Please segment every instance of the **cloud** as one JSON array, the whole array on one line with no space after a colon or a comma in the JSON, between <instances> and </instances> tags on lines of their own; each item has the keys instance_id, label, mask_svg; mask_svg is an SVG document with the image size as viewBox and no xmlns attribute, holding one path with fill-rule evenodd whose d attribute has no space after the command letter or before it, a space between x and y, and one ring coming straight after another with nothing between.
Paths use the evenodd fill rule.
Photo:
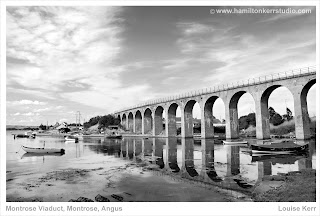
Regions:
<instances>
[{"instance_id":1,"label":"cloud","mask_svg":"<svg viewBox=\"0 0 320 216\"><path fill-rule=\"evenodd\" d=\"M7 101L7 104L10 105L44 105L48 104L46 102L42 102L35 100L36 101L26 100L21 100L19 101Z\"/></svg>"},{"instance_id":2,"label":"cloud","mask_svg":"<svg viewBox=\"0 0 320 216\"><path fill-rule=\"evenodd\" d=\"M182 31L182 33L187 36L192 36L201 34L214 32L215 28L211 26L200 23L194 22L179 22L175 25Z\"/></svg>"},{"instance_id":3,"label":"cloud","mask_svg":"<svg viewBox=\"0 0 320 216\"><path fill-rule=\"evenodd\" d=\"M30 112L26 113L19 113L20 112L11 115L16 116L38 116L41 114L37 113Z\"/></svg>"},{"instance_id":4,"label":"cloud","mask_svg":"<svg viewBox=\"0 0 320 216\"><path fill-rule=\"evenodd\" d=\"M38 113L39 112L43 112L51 110L51 108L43 108L41 109L37 109L33 110L33 112Z\"/></svg>"},{"instance_id":5,"label":"cloud","mask_svg":"<svg viewBox=\"0 0 320 216\"><path fill-rule=\"evenodd\" d=\"M118 7L90 7L89 9L85 7L9 7L7 11L7 58L23 61L27 63L18 65L10 62L8 64L8 79L9 87L13 87L15 82L28 90L36 88L52 92L58 92L64 90L60 83L71 81L83 80L94 75L103 80L110 73L117 73L113 62L118 56L121 50L121 37L118 36L123 30L120 25L121 20L116 17L122 9ZM87 84L94 85L94 83L88 83ZM96 69L100 69L98 73Z\"/></svg>"}]
</instances>

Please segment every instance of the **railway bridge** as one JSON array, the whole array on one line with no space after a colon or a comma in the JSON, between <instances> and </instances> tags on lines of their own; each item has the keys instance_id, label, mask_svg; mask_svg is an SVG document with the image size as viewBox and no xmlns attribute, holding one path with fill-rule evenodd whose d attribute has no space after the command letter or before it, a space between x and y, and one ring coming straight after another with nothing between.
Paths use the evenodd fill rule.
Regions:
<instances>
[{"instance_id":1,"label":"railway bridge","mask_svg":"<svg viewBox=\"0 0 320 216\"><path fill-rule=\"evenodd\" d=\"M269 97L274 90L282 86L286 87L292 94L294 102L294 111L295 131L297 139L306 139L310 138L310 127L307 103L307 95L309 90L316 82L316 66L303 68L256 78L229 84L220 85L169 97L150 101L114 112L115 116L119 118L123 127L137 134L153 136L172 137L177 136L176 117L177 109L180 108L181 116L181 138L193 137L193 117L192 113L195 102L199 102L201 113L201 138L210 138L214 137L213 115L213 105L218 98L221 98L225 106L226 139L235 139L239 137L238 108L238 102L241 96L246 93L251 94L255 104L256 126L256 135L257 139L266 139L270 138L270 131L268 105L268 101ZM163 131L163 123L162 121L163 115L165 120L165 128Z\"/></svg>"}]
</instances>

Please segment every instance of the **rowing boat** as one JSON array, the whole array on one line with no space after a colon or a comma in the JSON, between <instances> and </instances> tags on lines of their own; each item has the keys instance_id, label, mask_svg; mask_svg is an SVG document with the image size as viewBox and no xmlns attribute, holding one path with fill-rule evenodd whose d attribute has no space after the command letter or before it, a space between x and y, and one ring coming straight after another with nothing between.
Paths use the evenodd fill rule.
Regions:
<instances>
[{"instance_id":1,"label":"rowing boat","mask_svg":"<svg viewBox=\"0 0 320 216\"><path fill-rule=\"evenodd\" d=\"M65 141L74 142L78 142L78 138L73 136L67 136L66 138L65 136Z\"/></svg>"},{"instance_id":2,"label":"rowing boat","mask_svg":"<svg viewBox=\"0 0 320 216\"><path fill-rule=\"evenodd\" d=\"M242 141L238 140L231 141L223 140L223 144L226 145L245 145L249 142L246 141Z\"/></svg>"},{"instance_id":3,"label":"rowing boat","mask_svg":"<svg viewBox=\"0 0 320 216\"><path fill-rule=\"evenodd\" d=\"M269 143L271 144L259 145L251 144L251 147L252 153L261 154L287 154L305 152L308 148L308 144L303 145L299 145L292 143Z\"/></svg>"},{"instance_id":4,"label":"rowing boat","mask_svg":"<svg viewBox=\"0 0 320 216\"><path fill-rule=\"evenodd\" d=\"M45 157L51 156L55 157L64 155L64 152L60 152L56 153L58 152L50 153L36 153L26 152L28 153L24 153L21 157L22 158L27 158L38 157L47 156Z\"/></svg>"},{"instance_id":5,"label":"rowing boat","mask_svg":"<svg viewBox=\"0 0 320 216\"><path fill-rule=\"evenodd\" d=\"M35 148L24 146L20 147L25 151L29 153L42 153L40 154L47 153L64 153L65 151L64 149L50 148Z\"/></svg>"}]
</instances>

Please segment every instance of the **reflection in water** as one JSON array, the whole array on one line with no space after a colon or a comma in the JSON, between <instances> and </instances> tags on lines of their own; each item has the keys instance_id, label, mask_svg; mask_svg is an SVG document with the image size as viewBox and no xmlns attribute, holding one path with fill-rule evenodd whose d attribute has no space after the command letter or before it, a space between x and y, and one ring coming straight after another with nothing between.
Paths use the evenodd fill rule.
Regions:
<instances>
[{"instance_id":1,"label":"reflection in water","mask_svg":"<svg viewBox=\"0 0 320 216\"><path fill-rule=\"evenodd\" d=\"M156 164L162 169L164 168L163 151L163 140L153 138L153 143L154 143L153 147L154 147L153 153L154 151L155 160Z\"/></svg>"},{"instance_id":2,"label":"reflection in water","mask_svg":"<svg viewBox=\"0 0 320 216\"><path fill-rule=\"evenodd\" d=\"M272 173L272 169L271 162L267 160L268 161L264 161L258 162L258 181L262 181L263 177L266 176L270 176Z\"/></svg>"},{"instance_id":3,"label":"reflection in water","mask_svg":"<svg viewBox=\"0 0 320 216\"><path fill-rule=\"evenodd\" d=\"M182 170L184 170L185 169L188 174L192 177L198 176L199 175L195 168L194 163L194 140L192 139L182 139L182 157L183 165Z\"/></svg>"},{"instance_id":4,"label":"reflection in water","mask_svg":"<svg viewBox=\"0 0 320 216\"><path fill-rule=\"evenodd\" d=\"M121 151L120 156L121 158L125 158L127 153L127 150L126 145L127 141L125 139L122 143L121 141Z\"/></svg>"},{"instance_id":5,"label":"reflection in water","mask_svg":"<svg viewBox=\"0 0 320 216\"><path fill-rule=\"evenodd\" d=\"M201 175L205 181L207 179L206 176L210 178L209 179L215 182L221 182L222 180L223 179L219 178L217 174L215 169L214 158L214 140L207 140L203 139L202 141L201 139L202 160L202 170Z\"/></svg>"},{"instance_id":6,"label":"reflection in water","mask_svg":"<svg viewBox=\"0 0 320 216\"><path fill-rule=\"evenodd\" d=\"M128 157L129 159L133 159L134 152L134 148L133 146L134 142L133 142L134 140L133 139L129 139L128 141L127 139L127 151Z\"/></svg>"},{"instance_id":7,"label":"reflection in water","mask_svg":"<svg viewBox=\"0 0 320 216\"><path fill-rule=\"evenodd\" d=\"M240 157L239 153L240 149L240 146L230 146L226 145L224 146L227 150L227 176L229 176L238 175L240 172Z\"/></svg>"},{"instance_id":8,"label":"reflection in water","mask_svg":"<svg viewBox=\"0 0 320 216\"><path fill-rule=\"evenodd\" d=\"M262 180L264 176L273 175L306 169L316 169L316 154L315 141L310 141L309 149L306 155L265 155L257 157L244 153L249 147L229 146L225 146L217 143L211 139L202 139L196 142L192 139L188 139L168 138L164 139L152 138L147 139L135 138L125 138L121 140L104 139L96 138L86 138L78 143L70 143L66 144L63 139L51 137L38 137L33 140L23 140L19 139L13 140L11 136L7 136L7 169L17 169L17 167L21 170L43 169L44 172L57 166L64 167L68 164L70 158L79 158L87 156L91 157L98 154L131 160L139 162L139 158L149 161L165 171L187 178L197 181L229 187L236 187L247 190L245 182L253 185ZM46 146L66 149L66 155L46 155L42 156L30 154L25 154L19 157L16 153L22 144L28 145L34 147L41 146L45 140ZM41 166L30 166L30 164L41 164ZM247 140L252 143L256 143L256 140Z\"/></svg>"},{"instance_id":9,"label":"reflection in water","mask_svg":"<svg viewBox=\"0 0 320 216\"><path fill-rule=\"evenodd\" d=\"M39 157L53 157L51 156L58 157L64 155L64 153L36 153L26 152L28 153L24 153L21 157L22 158Z\"/></svg>"},{"instance_id":10,"label":"reflection in water","mask_svg":"<svg viewBox=\"0 0 320 216\"><path fill-rule=\"evenodd\" d=\"M166 141L166 146L167 158L168 162L167 163L172 172L176 172L175 173L180 171L180 169L178 165L177 158L177 138L167 138Z\"/></svg>"}]
</instances>

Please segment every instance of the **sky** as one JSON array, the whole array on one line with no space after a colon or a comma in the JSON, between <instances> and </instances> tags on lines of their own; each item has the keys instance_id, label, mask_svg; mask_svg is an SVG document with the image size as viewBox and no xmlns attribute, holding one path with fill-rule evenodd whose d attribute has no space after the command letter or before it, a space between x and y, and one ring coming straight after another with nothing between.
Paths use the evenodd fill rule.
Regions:
<instances>
[{"instance_id":1,"label":"sky","mask_svg":"<svg viewBox=\"0 0 320 216\"><path fill-rule=\"evenodd\" d=\"M313 9L311 14L210 14L210 9L219 7L195 7L191 6L167 7L140 7L136 6L116 7L107 6L89 7L75 7L65 6L59 7L27 6L7 7L6 21L7 117L7 125L29 125L52 124L65 121L69 123L75 122L77 110L81 112L81 122L86 121L95 116L108 114L120 109L150 100L204 88L314 65L316 64L316 14L314 7L290 7L297 8ZM288 89L281 87L272 93L269 100L269 105L274 107L277 112L284 115L286 106L293 110L293 99ZM239 99L239 117L254 111L253 99L248 93ZM308 107L310 116L315 116L315 85L308 93ZM217 101L213 108L216 118L224 118L224 106L222 101ZM199 106L195 104L194 116L200 118Z\"/></svg>"}]
</instances>

